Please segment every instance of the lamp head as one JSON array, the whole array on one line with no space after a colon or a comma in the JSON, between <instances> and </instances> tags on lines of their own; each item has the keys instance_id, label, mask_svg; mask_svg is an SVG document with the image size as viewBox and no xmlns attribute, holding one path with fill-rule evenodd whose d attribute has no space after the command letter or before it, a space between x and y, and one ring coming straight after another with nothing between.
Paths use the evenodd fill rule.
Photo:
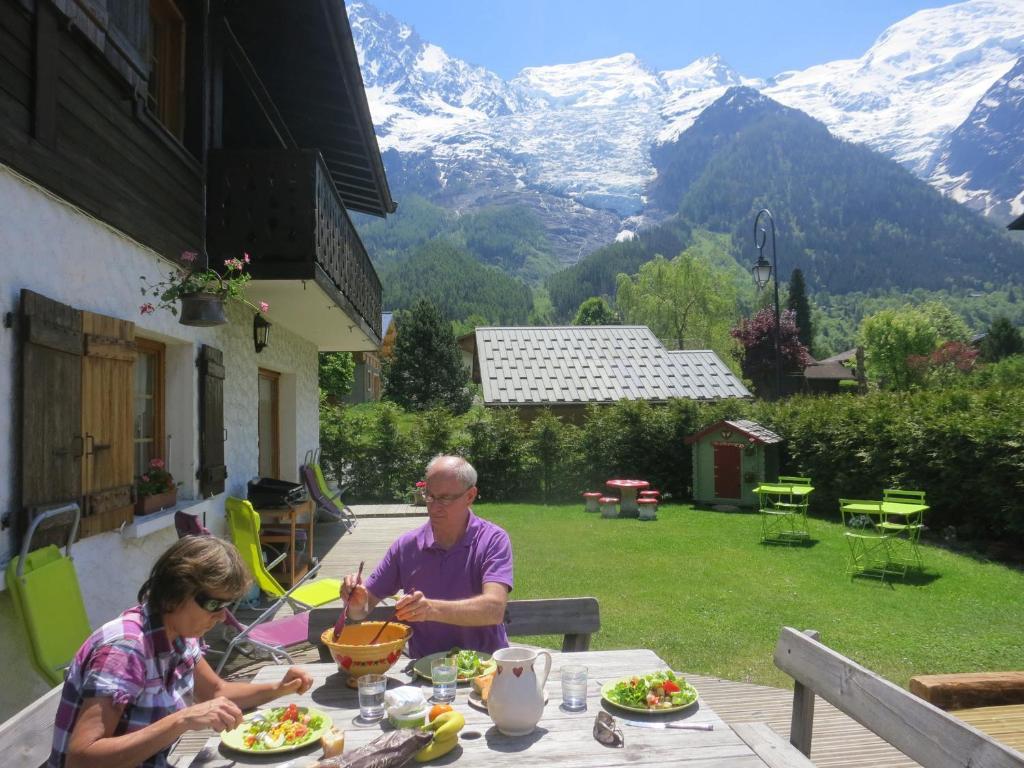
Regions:
<instances>
[{"instance_id":1,"label":"lamp head","mask_svg":"<svg viewBox=\"0 0 1024 768\"><path fill-rule=\"evenodd\" d=\"M253 323L253 331L254 349L257 354L261 352L269 343L269 335L271 324L261 313L255 313Z\"/></svg>"},{"instance_id":2,"label":"lamp head","mask_svg":"<svg viewBox=\"0 0 1024 768\"><path fill-rule=\"evenodd\" d=\"M771 278L772 274L772 265L764 258L763 253L759 253L758 259L756 263L751 269L756 285L759 290L763 289Z\"/></svg>"}]
</instances>

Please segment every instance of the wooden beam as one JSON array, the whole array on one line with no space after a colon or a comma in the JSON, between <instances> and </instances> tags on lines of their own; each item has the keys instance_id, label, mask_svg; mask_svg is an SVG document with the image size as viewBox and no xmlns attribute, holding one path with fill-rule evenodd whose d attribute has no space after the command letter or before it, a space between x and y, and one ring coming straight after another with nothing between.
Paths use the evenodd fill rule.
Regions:
<instances>
[{"instance_id":1,"label":"wooden beam","mask_svg":"<svg viewBox=\"0 0 1024 768\"><path fill-rule=\"evenodd\" d=\"M226 51L244 79L249 89L283 148L295 149L299 147L260 77L225 17L222 21Z\"/></svg>"},{"instance_id":2,"label":"wooden beam","mask_svg":"<svg viewBox=\"0 0 1024 768\"><path fill-rule=\"evenodd\" d=\"M56 147L58 66L60 57L58 23L55 9L49 2L39 2L35 16L34 86L33 101L33 135L36 140L51 149Z\"/></svg>"}]
</instances>

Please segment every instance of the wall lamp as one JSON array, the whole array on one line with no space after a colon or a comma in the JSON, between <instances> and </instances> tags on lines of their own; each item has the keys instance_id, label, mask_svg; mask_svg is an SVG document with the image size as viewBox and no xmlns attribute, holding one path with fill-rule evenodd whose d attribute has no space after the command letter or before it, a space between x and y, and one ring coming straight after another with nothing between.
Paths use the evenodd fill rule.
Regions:
<instances>
[{"instance_id":1,"label":"wall lamp","mask_svg":"<svg viewBox=\"0 0 1024 768\"><path fill-rule=\"evenodd\" d=\"M255 352L259 353L269 344L269 336L271 324L261 313L255 313L253 321L253 337Z\"/></svg>"}]
</instances>

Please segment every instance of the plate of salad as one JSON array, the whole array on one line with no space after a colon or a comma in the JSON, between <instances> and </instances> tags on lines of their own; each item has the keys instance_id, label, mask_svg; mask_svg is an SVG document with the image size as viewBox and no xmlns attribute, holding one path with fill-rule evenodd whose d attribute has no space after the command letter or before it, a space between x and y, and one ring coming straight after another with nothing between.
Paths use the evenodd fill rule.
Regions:
<instances>
[{"instance_id":1,"label":"plate of salad","mask_svg":"<svg viewBox=\"0 0 1024 768\"><path fill-rule=\"evenodd\" d=\"M682 677L669 670L664 670L642 675L637 675L606 683L602 686L601 693L604 700L616 707L635 712L652 713L673 712L682 710L696 703L698 699L698 691Z\"/></svg>"},{"instance_id":2,"label":"plate of salad","mask_svg":"<svg viewBox=\"0 0 1024 768\"><path fill-rule=\"evenodd\" d=\"M221 742L226 746L239 751L256 754L272 754L296 750L318 742L323 734L333 726L331 718L320 710L292 704L258 711L245 716L241 725L232 730L221 732Z\"/></svg>"},{"instance_id":3,"label":"plate of salad","mask_svg":"<svg viewBox=\"0 0 1024 768\"><path fill-rule=\"evenodd\" d=\"M415 662L413 669L417 675L426 680L431 681L431 660L449 655L455 655L457 663L457 682L468 682L474 677L493 672L497 666L488 653L454 648L446 652L439 652L422 657Z\"/></svg>"}]
</instances>

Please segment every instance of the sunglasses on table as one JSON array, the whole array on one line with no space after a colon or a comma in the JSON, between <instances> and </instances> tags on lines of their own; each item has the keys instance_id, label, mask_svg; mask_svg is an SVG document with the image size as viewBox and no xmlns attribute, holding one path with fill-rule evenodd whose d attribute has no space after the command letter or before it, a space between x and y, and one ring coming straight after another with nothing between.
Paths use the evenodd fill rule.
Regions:
<instances>
[{"instance_id":1,"label":"sunglasses on table","mask_svg":"<svg viewBox=\"0 0 1024 768\"><path fill-rule=\"evenodd\" d=\"M619 747L624 746L624 737L620 729L616 727L615 719L607 712L603 711L599 711L596 716L593 728L593 735L596 740L606 746L615 747Z\"/></svg>"},{"instance_id":2,"label":"sunglasses on table","mask_svg":"<svg viewBox=\"0 0 1024 768\"><path fill-rule=\"evenodd\" d=\"M227 599L227 600L209 596L204 593L197 593L194 598L195 602L205 611L211 613L215 613L229 607L234 601L234 599Z\"/></svg>"}]
</instances>

